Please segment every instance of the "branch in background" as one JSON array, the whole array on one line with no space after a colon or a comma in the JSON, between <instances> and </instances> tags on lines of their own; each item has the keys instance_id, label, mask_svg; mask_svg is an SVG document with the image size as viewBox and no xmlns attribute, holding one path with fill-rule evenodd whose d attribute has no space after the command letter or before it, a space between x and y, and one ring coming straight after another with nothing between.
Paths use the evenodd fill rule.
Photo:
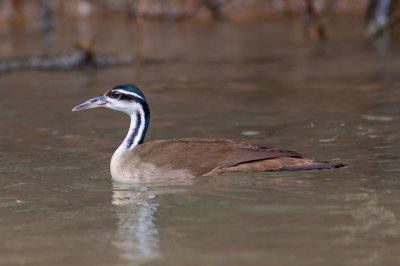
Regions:
<instances>
[{"instance_id":1,"label":"branch in background","mask_svg":"<svg viewBox=\"0 0 400 266\"><path fill-rule=\"evenodd\" d=\"M218 20L222 19L223 17L221 9L221 4L217 2L219 1L207 0L201 0L202 4L209 10L213 18L213 19Z\"/></svg>"},{"instance_id":2,"label":"branch in background","mask_svg":"<svg viewBox=\"0 0 400 266\"><path fill-rule=\"evenodd\" d=\"M390 29L395 23L400 22L400 12L391 16L387 22L378 26L367 32L366 40L370 41L377 38L382 35L385 31Z\"/></svg>"},{"instance_id":3,"label":"branch in background","mask_svg":"<svg viewBox=\"0 0 400 266\"><path fill-rule=\"evenodd\" d=\"M375 19L377 7L379 3L379 0L370 0L367 7L364 18L365 22L368 23L373 20Z\"/></svg>"},{"instance_id":4,"label":"branch in background","mask_svg":"<svg viewBox=\"0 0 400 266\"><path fill-rule=\"evenodd\" d=\"M136 21L137 25L137 29L135 41L136 46L135 47L135 69L138 74L138 77L140 74L140 69L142 58L143 37L144 18L143 17L144 5L143 0L138 0L137 3L137 9L136 7L137 13Z\"/></svg>"},{"instance_id":5,"label":"branch in background","mask_svg":"<svg viewBox=\"0 0 400 266\"><path fill-rule=\"evenodd\" d=\"M304 25L304 33L308 39L317 40L323 41L326 40L326 33L325 29L322 24L320 17L316 10L314 6L313 0L305 0L303 1L304 7L303 15Z\"/></svg>"},{"instance_id":6,"label":"branch in background","mask_svg":"<svg viewBox=\"0 0 400 266\"><path fill-rule=\"evenodd\" d=\"M392 0L370 0L367 9L365 13L365 24L366 22L365 31L365 37L368 41L376 38L380 36L384 31L390 28L394 23L390 17L390 13L392 4Z\"/></svg>"},{"instance_id":7,"label":"branch in background","mask_svg":"<svg viewBox=\"0 0 400 266\"><path fill-rule=\"evenodd\" d=\"M96 53L93 49L93 42L90 40L81 40L75 45L75 49L73 52L65 54L60 54L35 56L24 58L12 58L4 60L0 60L0 74L3 73L12 71L28 69L35 70L66 70L91 67L102 67L133 64L133 60L132 56L124 56Z\"/></svg>"}]
</instances>

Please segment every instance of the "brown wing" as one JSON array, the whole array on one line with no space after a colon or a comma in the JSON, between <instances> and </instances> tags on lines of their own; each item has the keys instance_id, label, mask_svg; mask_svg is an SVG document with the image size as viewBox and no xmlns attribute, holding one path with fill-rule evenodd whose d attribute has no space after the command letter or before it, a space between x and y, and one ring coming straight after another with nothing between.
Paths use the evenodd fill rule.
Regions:
<instances>
[{"instance_id":1,"label":"brown wing","mask_svg":"<svg viewBox=\"0 0 400 266\"><path fill-rule=\"evenodd\" d=\"M287 157L302 158L301 154L291 151L278 149L268 148L248 147L246 148L239 148L236 150L223 161L218 164L218 168L225 168L234 166L239 164L269 159L273 159L281 157Z\"/></svg>"},{"instance_id":2,"label":"brown wing","mask_svg":"<svg viewBox=\"0 0 400 266\"><path fill-rule=\"evenodd\" d=\"M198 176L206 174L219 169L227 168L250 162L283 157L290 157L301 158L301 155L295 152L276 149L264 148L260 148L256 146L240 143L228 140L208 139L179 139L177 140L171 140L151 141L138 146L132 150L132 155L136 156L143 162L152 164L159 168L180 169L184 169L190 171L193 175Z\"/></svg>"}]
</instances>

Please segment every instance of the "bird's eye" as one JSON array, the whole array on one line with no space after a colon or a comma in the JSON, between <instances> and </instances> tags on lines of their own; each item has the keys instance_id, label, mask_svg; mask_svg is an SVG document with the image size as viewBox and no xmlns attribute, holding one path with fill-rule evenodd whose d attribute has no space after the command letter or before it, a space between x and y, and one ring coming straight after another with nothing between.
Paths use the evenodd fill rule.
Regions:
<instances>
[{"instance_id":1,"label":"bird's eye","mask_svg":"<svg viewBox=\"0 0 400 266\"><path fill-rule=\"evenodd\" d=\"M117 91L113 91L110 96L112 97L110 98L118 99L121 95L121 93Z\"/></svg>"}]
</instances>

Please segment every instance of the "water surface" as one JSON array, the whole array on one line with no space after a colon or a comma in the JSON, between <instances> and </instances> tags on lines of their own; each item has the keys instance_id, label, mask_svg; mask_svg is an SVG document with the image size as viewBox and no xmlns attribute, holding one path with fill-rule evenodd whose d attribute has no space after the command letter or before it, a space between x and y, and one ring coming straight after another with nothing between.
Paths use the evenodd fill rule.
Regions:
<instances>
[{"instance_id":1,"label":"water surface","mask_svg":"<svg viewBox=\"0 0 400 266\"><path fill-rule=\"evenodd\" d=\"M1 102L0 227L0 265L399 265L400 239L400 73L399 40L395 38L386 53L363 44L361 26L349 27L349 20L339 20L330 24L330 41L324 45L305 41L298 21L194 23L145 23L142 56L159 59L158 63L127 67L51 72L26 71L2 74L0 78ZM125 114L99 109L76 113L69 112L73 106L118 84L130 82L141 87L150 105L152 117L147 140L187 137L227 138L259 145L292 149L310 158L345 163L349 167L325 171L236 174L171 181L125 185L112 183L108 167L111 154L124 138L129 120ZM104 21L60 23L54 31L45 34L38 29L17 29L13 32L2 32L1 57L67 51L74 41L94 32L97 39L96 49L107 52L134 54L136 26L123 20L110 18Z\"/></svg>"}]
</instances>

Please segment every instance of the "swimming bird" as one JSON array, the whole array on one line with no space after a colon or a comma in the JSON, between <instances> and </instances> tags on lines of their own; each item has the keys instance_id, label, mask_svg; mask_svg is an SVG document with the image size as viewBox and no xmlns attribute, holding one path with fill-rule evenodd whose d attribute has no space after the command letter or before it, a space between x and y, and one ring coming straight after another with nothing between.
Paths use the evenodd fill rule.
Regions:
<instances>
[{"instance_id":1,"label":"swimming bird","mask_svg":"<svg viewBox=\"0 0 400 266\"><path fill-rule=\"evenodd\" d=\"M232 172L255 172L308 170L338 168L344 164L315 161L303 157L298 153L293 151L270 148L263 148L248 144L222 139L198 139L194 138L182 139L159 140L144 142L145 137L150 121L150 109L145 97L139 88L130 84L117 86L107 91L102 95L90 99L74 107L71 111L76 111L99 107L104 107L123 112L129 115L131 120L128 133L122 143L113 154L110 165L110 169L113 180L121 182L135 182L139 180L170 178L181 178L214 175Z\"/></svg>"}]
</instances>

